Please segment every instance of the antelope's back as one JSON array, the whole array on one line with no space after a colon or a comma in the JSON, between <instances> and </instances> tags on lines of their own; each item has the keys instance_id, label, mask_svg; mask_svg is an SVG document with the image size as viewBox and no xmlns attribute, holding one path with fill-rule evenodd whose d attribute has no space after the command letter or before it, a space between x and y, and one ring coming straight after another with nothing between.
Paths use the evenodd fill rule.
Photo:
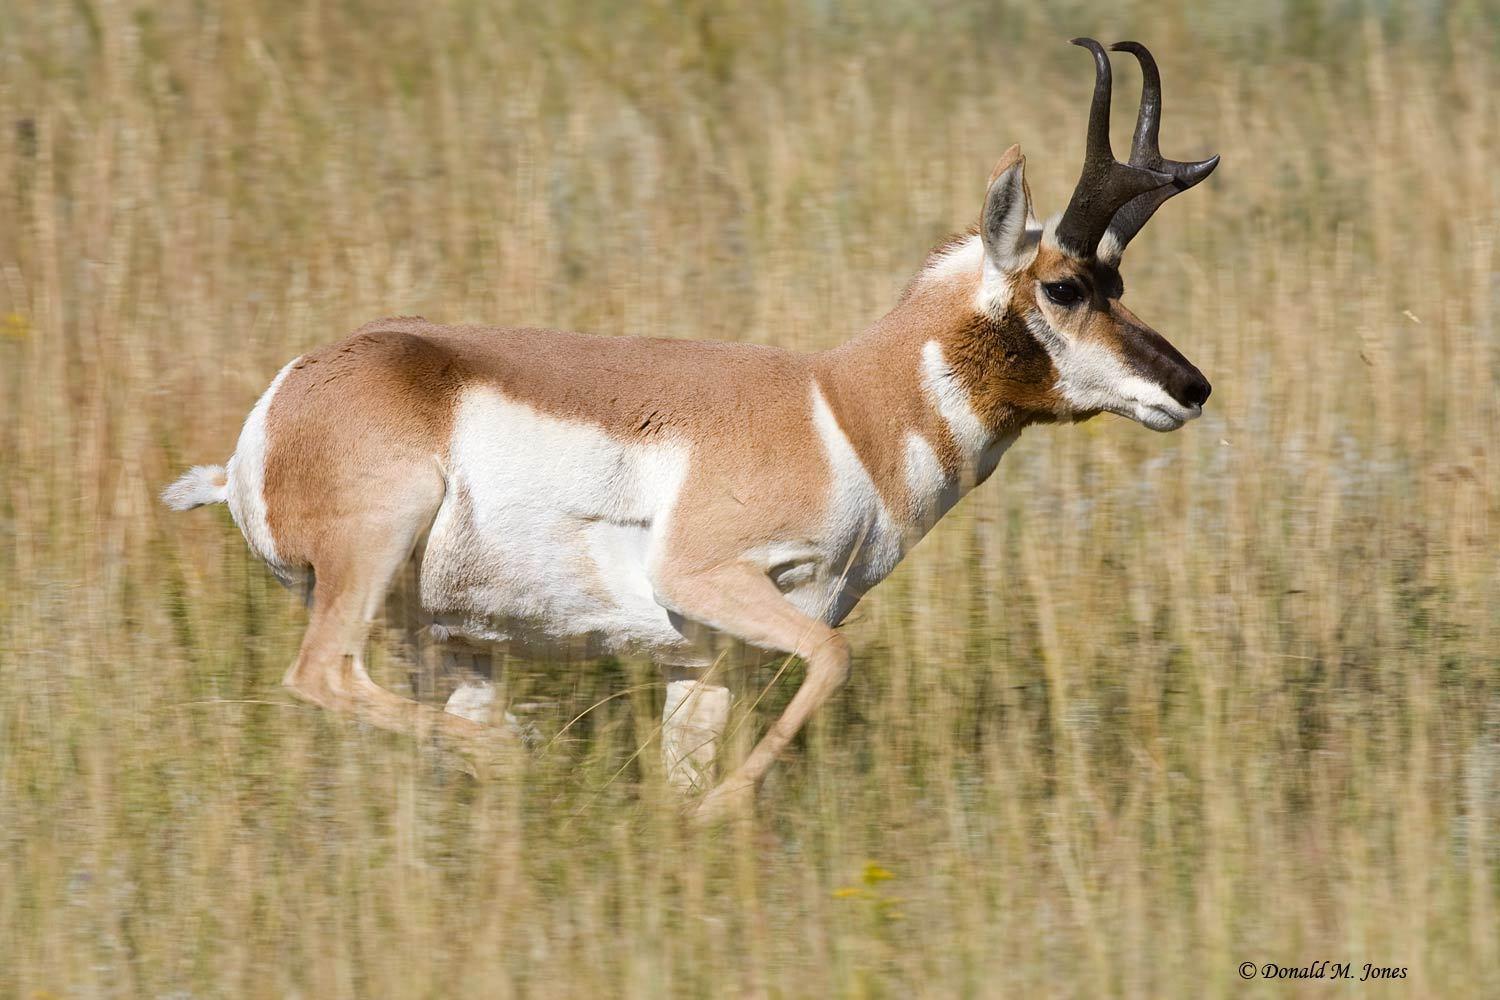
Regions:
<instances>
[{"instance_id":1,"label":"antelope's back","mask_svg":"<svg viewBox=\"0 0 1500 1000\"><path fill-rule=\"evenodd\" d=\"M552 330L439 326L411 317L369 323L350 337L292 361L262 401L264 454L259 484L268 544L251 543L280 571L331 564L419 521L427 533L419 579L422 605L455 633L487 641L593 635L607 648L669 653L684 641L654 597L649 569L664 551L673 511L692 470L754 466L744 456L785 454L785 441L755 430L767 413L806 412L811 368L808 356L741 344L592 336ZM243 493L254 492L255 476L246 474Z\"/></svg>"}]
</instances>

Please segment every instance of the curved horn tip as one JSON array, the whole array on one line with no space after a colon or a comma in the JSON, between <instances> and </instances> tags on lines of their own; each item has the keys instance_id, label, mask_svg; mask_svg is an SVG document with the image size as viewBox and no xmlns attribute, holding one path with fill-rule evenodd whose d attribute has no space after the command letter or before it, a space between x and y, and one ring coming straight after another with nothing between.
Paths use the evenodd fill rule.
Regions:
<instances>
[{"instance_id":1,"label":"curved horn tip","mask_svg":"<svg viewBox=\"0 0 1500 1000\"><path fill-rule=\"evenodd\" d=\"M1107 53L1103 45L1093 38L1081 36L1070 40L1070 43L1088 49L1094 56L1099 73L1109 73L1109 62Z\"/></svg>"},{"instance_id":2,"label":"curved horn tip","mask_svg":"<svg viewBox=\"0 0 1500 1000\"><path fill-rule=\"evenodd\" d=\"M1072 44L1078 45L1091 51L1095 65L1095 102L1098 103L1101 97L1108 97L1112 83L1112 75L1110 62L1107 51L1098 41L1092 38L1082 36L1070 40ZM1108 101L1104 100L1104 113L1107 130Z\"/></svg>"},{"instance_id":3,"label":"curved horn tip","mask_svg":"<svg viewBox=\"0 0 1500 1000\"><path fill-rule=\"evenodd\" d=\"M1160 73L1155 59L1146 46L1141 43L1133 41L1120 41L1109 46L1111 51L1120 51L1129 52L1137 59L1144 77L1143 84L1148 91L1155 91L1159 102L1160 80Z\"/></svg>"}]
</instances>

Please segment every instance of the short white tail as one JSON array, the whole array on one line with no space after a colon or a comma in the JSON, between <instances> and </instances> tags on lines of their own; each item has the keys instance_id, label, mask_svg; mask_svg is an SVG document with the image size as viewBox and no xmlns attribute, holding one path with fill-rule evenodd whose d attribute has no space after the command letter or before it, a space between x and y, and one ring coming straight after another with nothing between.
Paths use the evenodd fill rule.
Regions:
<instances>
[{"instance_id":1,"label":"short white tail","mask_svg":"<svg viewBox=\"0 0 1500 1000\"><path fill-rule=\"evenodd\" d=\"M162 501L173 510L187 510L209 504L226 503L228 498L227 479L224 467L216 465L201 465L192 468L164 489L161 495Z\"/></svg>"}]
</instances>

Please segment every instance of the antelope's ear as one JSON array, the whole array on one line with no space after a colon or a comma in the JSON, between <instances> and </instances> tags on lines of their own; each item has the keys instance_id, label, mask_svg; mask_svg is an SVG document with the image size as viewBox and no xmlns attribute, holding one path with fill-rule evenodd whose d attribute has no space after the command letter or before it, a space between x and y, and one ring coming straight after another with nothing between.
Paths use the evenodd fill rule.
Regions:
<instances>
[{"instance_id":1,"label":"antelope's ear","mask_svg":"<svg viewBox=\"0 0 1500 1000\"><path fill-rule=\"evenodd\" d=\"M1032 220L1031 201L1024 174L1024 158L1018 145L1013 145L1004 154L993 171L987 193L980 225L982 239L988 259L1003 273L1010 273L1024 266L1029 260L1027 233L1028 222Z\"/></svg>"}]
</instances>

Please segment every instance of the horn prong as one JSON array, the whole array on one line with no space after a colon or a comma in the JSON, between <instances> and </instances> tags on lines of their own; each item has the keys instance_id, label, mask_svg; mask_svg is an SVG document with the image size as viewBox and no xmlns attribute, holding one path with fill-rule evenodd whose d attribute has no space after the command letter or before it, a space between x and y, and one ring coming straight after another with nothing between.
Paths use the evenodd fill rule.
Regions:
<instances>
[{"instance_id":1,"label":"horn prong","mask_svg":"<svg viewBox=\"0 0 1500 1000\"><path fill-rule=\"evenodd\" d=\"M1208 177L1216 168L1220 161L1220 156L1216 154L1202 161L1188 162L1171 161L1169 172L1173 174L1175 183L1181 190L1185 190L1197 184Z\"/></svg>"}]
</instances>

